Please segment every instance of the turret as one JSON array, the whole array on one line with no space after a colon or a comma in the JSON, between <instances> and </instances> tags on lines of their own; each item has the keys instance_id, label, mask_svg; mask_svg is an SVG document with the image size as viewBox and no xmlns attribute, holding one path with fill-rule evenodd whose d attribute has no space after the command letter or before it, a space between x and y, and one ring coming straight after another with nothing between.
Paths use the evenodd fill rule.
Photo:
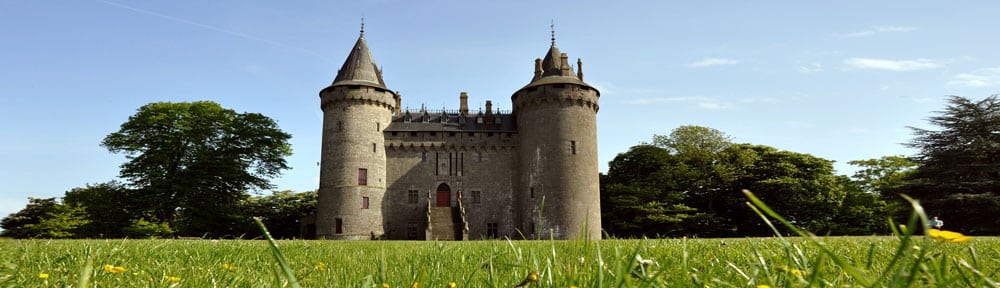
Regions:
<instances>
[{"instance_id":1,"label":"turret","mask_svg":"<svg viewBox=\"0 0 1000 288\"><path fill-rule=\"evenodd\" d=\"M361 34L331 85L321 90L319 94L323 113L323 130L316 226L317 237L321 239L368 239L384 234L382 201L386 191L386 160L383 131L391 121L392 113L399 111L400 96L387 88L382 78L382 71L376 65L365 40L362 27Z\"/></svg>"},{"instance_id":2,"label":"turret","mask_svg":"<svg viewBox=\"0 0 1000 288\"><path fill-rule=\"evenodd\" d=\"M544 58L535 60L534 75L531 82L513 94L512 99L515 117L520 136L519 151L519 178L515 201L519 209L520 229L529 237L564 239L601 239L601 225L596 127L599 91L582 80L582 72L574 74L573 69L568 63L568 56L555 46L554 34L552 44ZM582 59L576 63L582 68Z\"/></svg>"}]
</instances>

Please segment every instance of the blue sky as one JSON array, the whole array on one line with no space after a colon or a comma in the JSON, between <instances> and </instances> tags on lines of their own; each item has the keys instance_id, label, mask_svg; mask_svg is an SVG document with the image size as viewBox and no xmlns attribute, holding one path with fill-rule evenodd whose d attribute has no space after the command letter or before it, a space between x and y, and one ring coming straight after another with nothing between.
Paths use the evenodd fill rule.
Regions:
<instances>
[{"instance_id":1,"label":"blue sky","mask_svg":"<svg viewBox=\"0 0 1000 288\"><path fill-rule=\"evenodd\" d=\"M274 181L278 189L311 190L317 187L321 129L318 91L330 83L358 36L360 18L365 15L366 39L390 89L401 91L404 107L457 108L459 92L467 91L474 109L490 99L499 109L510 110L510 95L532 78L534 58L543 57L549 46L550 23L555 21L557 44L573 60L583 57L585 80L601 90L598 132L601 170L620 151L686 124L717 128L738 142L766 145L836 161L839 175L854 172L846 161L914 153L901 145L912 137L906 126L929 128L925 118L942 109L947 94L979 99L1000 91L1000 58L995 27L1000 27L999 4L989 1L356 1L170 1L66 0L38 1L0 0L0 133L0 217L21 210L29 197L56 197L73 188L116 179L123 156L110 153L98 144L141 106L150 102L211 100L236 111L264 113L290 134L295 155L287 159L293 169Z\"/></svg>"}]
</instances>

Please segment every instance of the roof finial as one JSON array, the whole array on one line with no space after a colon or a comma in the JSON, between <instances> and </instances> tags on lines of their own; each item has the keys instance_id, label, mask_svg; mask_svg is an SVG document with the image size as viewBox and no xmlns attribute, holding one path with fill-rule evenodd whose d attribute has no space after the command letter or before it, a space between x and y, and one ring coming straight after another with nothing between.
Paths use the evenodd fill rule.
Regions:
<instances>
[{"instance_id":1,"label":"roof finial","mask_svg":"<svg viewBox=\"0 0 1000 288\"><path fill-rule=\"evenodd\" d=\"M552 46L556 46L555 41L555 35L554 24L554 20L551 20L550 28L551 30L551 44Z\"/></svg>"},{"instance_id":2,"label":"roof finial","mask_svg":"<svg viewBox=\"0 0 1000 288\"><path fill-rule=\"evenodd\" d=\"M363 38L364 36L364 13L362 13L361 21L360 38Z\"/></svg>"}]
</instances>

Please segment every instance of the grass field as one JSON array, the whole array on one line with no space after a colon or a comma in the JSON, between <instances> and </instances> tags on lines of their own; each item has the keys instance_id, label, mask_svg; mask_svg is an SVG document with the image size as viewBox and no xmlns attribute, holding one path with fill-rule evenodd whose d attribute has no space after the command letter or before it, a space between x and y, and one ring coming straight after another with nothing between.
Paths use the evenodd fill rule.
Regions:
<instances>
[{"instance_id":1,"label":"grass field","mask_svg":"<svg viewBox=\"0 0 1000 288\"><path fill-rule=\"evenodd\" d=\"M463 242L351 241L165 240L0 240L0 287L516 287L810 287L1000 287L1000 237L969 237L953 232L928 230L926 235L916 235L905 227L926 226L927 218L919 204L913 202L914 214L906 225L894 230L895 236L867 237L816 237L799 230L747 192L759 215L767 215L802 237L726 239L666 239L578 241L485 241Z\"/></svg>"},{"instance_id":2,"label":"grass field","mask_svg":"<svg viewBox=\"0 0 1000 288\"><path fill-rule=\"evenodd\" d=\"M998 287L991 279L1000 279L1000 238L978 238L962 243L946 243L918 236L913 238L909 250L892 264L901 240L896 237L839 237L822 240L824 245L871 279L859 279L821 250L819 245L804 238L696 239L577 241L379 242L309 241L279 241L279 246L301 287L408 287L417 282L419 287L448 287L450 282L462 287L512 287L522 282L532 271L536 271L539 279L526 285L542 287L757 287L764 284L773 287L859 287ZM89 276L89 287L277 287L290 285L272 254L267 240L1 240L0 245L0 283L3 287L77 287L83 273Z\"/></svg>"}]
</instances>

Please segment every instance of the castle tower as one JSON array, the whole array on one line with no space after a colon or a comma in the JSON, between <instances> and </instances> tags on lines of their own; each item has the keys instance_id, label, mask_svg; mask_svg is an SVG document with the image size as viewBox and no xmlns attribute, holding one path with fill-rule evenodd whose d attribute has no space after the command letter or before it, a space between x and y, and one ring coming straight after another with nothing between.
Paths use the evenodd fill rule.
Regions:
<instances>
[{"instance_id":1,"label":"castle tower","mask_svg":"<svg viewBox=\"0 0 1000 288\"><path fill-rule=\"evenodd\" d=\"M512 95L512 102L520 139L518 154L520 168L518 178L520 186L515 193L515 204L520 217L520 230L529 237L564 239L601 239L601 226L596 127L599 91L583 81L582 70L575 74L567 59L567 55L557 48L553 35L552 44L544 59L535 59L535 73L531 82ZM582 61L578 61L578 66L582 67Z\"/></svg>"},{"instance_id":2,"label":"castle tower","mask_svg":"<svg viewBox=\"0 0 1000 288\"><path fill-rule=\"evenodd\" d=\"M360 240L382 235L384 231L383 212L383 200L386 190L386 160L383 131L390 124L393 111L398 111L399 95L386 88L381 73L367 47L362 28L361 34L331 85L323 89L319 93L323 115L322 145L316 226L316 234L319 239L345 239Z\"/></svg>"}]
</instances>

